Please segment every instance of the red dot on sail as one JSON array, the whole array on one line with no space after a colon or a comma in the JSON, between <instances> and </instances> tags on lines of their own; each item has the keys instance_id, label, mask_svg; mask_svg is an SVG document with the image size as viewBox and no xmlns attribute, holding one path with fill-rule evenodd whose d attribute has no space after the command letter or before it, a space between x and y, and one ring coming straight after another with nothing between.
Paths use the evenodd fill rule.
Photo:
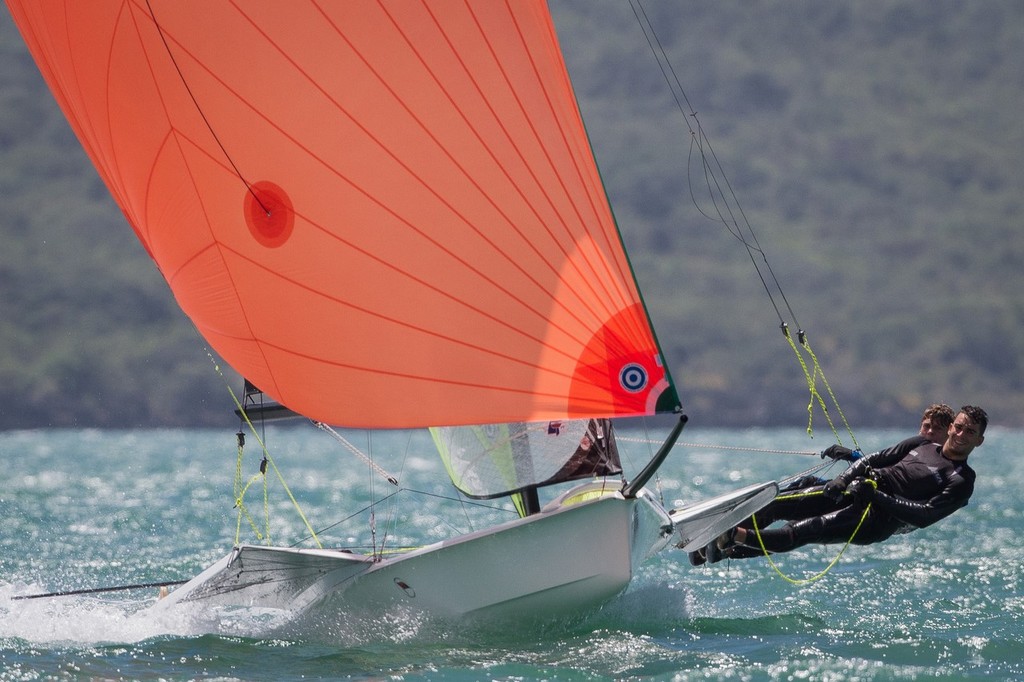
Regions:
<instances>
[{"instance_id":1,"label":"red dot on sail","mask_svg":"<svg viewBox=\"0 0 1024 682\"><path fill-rule=\"evenodd\" d=\"M245 196L244 209L246 222L251 233L261 245L274 249L284 244L290 238L294 224L294 209L286 192L276 184L264 180L252 185Z\"/></svg>"}]
</instances>

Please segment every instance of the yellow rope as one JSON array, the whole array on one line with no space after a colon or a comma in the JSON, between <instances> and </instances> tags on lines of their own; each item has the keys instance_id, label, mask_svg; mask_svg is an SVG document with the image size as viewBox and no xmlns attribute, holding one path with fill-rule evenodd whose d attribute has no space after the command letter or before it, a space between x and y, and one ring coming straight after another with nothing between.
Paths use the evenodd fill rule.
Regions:
<instances>
[{"instance_id":1,"label":"yellow rope","mask_svg":"<svg viewBox=\"0 0 1024 682\"><path fill-rule=\"evenodd\" d=\"M259 479L262 478L264 482L264 489L266 492L266 475L259 473L251 477L247 483L235 497L235 504L239 511L238 520L236 524L236 530L235 545L239 544L241 523L242 516L244 515L254 533L261 542L265 537L269 543L269 507L267 498L265 493L264 503L266 520L266 529L265 533L258 528L255 521L244 504L243 499L250 486Z\"/></svg>"},{"instance_id":2,"label":"yellow rope","mask_svg":"<svg viewBox=\"0 0 1024 682\"><path fill-rule=\"evenodd\" d=\"M235 545L238 545L241 531L242 511L244 508L242 501L244 494L242 483L242 464L244 451L243 442L244 435L240 430L238 438L235 479L234 477L233 489L235 504L240 511L237 517L236 526ZM249 518L247 511L245 516ZM252 524L251 517L250 524Z\"/></svg>"},{"instance_id":3,"label":"yellow rope","mask_svg":"<svg viewBox=\"0 0 1024 682\"><path fill-rule=\"evenodd\" d=\"M792 578L786 575L773 560L763 541L756 519L756 514L752 516L754 531L760 547L772 569L781 577L791 584L801 586L815 582L825 576L839 561L841 557L853 541L871 509L871 503L867 504L861 517L851 536L838 553L826 567L818 573L808 578L800 579ZM806 493L801 493L777 497L776 499L782 500L823 494L823 490ZM874 486L877 490L877 485L873 479L864 479Z\"/></svg>"},{"instance_id":4,"label":"yellow rope","mask_svg":"<svg viewBox=\"0 0 1024 682\"><path fill-rule=\"evenodd\" d=\"M265 459L273 469L278 479L297 512L318 549L322 549L322 545L317 535L290 489L268 450L235 393L228 383L212 354L208 353L216 371L220 374L234 403L259 444ZM239 460L236 466L236 497L235 502L239 509L240 516L244 513L250 521L259 539L260 534L241 500L245 492L257 476L254 476L239 494L237 488L240 482L241 462L241 446L239 452ZM261 475L264 479L264 500L267 529L265 536L269 543L269 499L265 472L261 471ZM239 518L236 528L236 536L235 543L239 544L241 519Z\"/></svg>"},{"instance_id":5,"label":"yellow rope","mask_svg":"<svg viewBox=\"0 0 1024 682\"><path fill-rule=\"evenodd\" d=\"M783 323L781 328L803 371L810 394L809 402L807 407L808 417L807 433L813 438L813 415L815 401L819 405L828 424L838 443L843 444L835 425L832 420L827 404L817 388L817 378L820 377L853 443L855 449L860 449L854 434L848 423L835 395L815 354L811 348L805 333L800 331L801 345L810 357L813 365L813 369L809 369L805 360L789 331L788 325Z\"/></svg>"},{"instance_id":6,"label":"yellow rope","mask_svg":"<svg viewBox=\"0 0 1024 682\"><path fill-rule=\"evenodd\" d=\"M264 525L267 545L271 545L272 543L270 532L270 519L269 496L269 487L267 477L261 472L261 476L263 484Z\"/></svg>"},{"instance_id":7,"label":"yellow rope","mask_svg":"<svg viewBox=\"0 0 1024 682\"><path fill-rule=\"evenodd\" d=\"M805 377L810 394L809 402L807 407L808 417L807 433L813 437L813 413L815 400L819 404L833 433L838 439L838 434L833 424L824 400L816 388L815 379L818 369L813 373L809 370L805 360L789 331L788 325L783 324L782 329L786 339L798 360Z\"/></svg>"},{"instance_id":8,"label":"yellow rope","mask_svg":"<svg viewBox=\"0 0 1024 682\"><path fill-rule=\"evenodd\" d=\"M806 334L803 337L803 347L812 359L815 373L815 375L820 375L822 381L840 417L845 428L849 434L855 450L861 449L852 430L833 391L818 360L809 343ZM839 439L836 433L837 441ZM833 429L834 434L836 429Z\"/></svg>"},{"instance_id":9,"label":"yellow rope","mask_svg":"<svg viewBox=\"0 0 1024 682\"><path fill-rule=\"evenodd\" d=\"M230 387L227 387L236 405L260 446L264 457L272 468L287 495L303 522L311 537L319 549L322 549L322 544L289 487L265 445L234 392ZM264 473L264 490L265 504L267 511L267 522L269 525L269 510L266 477ZM267 536L269 542L269 529Z\"/></svg>"}]
</instances>

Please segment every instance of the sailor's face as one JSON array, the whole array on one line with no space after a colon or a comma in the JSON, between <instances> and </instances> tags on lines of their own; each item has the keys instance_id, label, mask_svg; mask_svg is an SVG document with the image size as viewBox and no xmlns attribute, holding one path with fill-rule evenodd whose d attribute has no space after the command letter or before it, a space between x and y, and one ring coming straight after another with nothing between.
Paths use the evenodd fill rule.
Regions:
<instances>
[{"instance_id":1,"label":"sailor's face","mask_svg":"<svg viewBox=\"0 0 1024 682\"><path fill-rule=\"evenodd\" d=\"M949 428L947 440L943 450L946 455L952 458L965 458L984 441L984 437L980 432L977 425L963 413L959 413Z\"/></svg>"},{"instance_id":2,"label":"sailor's face","mask_svg":"<svg viewBox=\"0 0 1024 682\"><path fill-rule=\"evenodd\" d=\"M941 444L945 442L947 435L947 429L945 429L939 424L934 422L929 418L924 418L921 422L919 435L926 438L931 442Z\"/></svg>"}]
</instances>

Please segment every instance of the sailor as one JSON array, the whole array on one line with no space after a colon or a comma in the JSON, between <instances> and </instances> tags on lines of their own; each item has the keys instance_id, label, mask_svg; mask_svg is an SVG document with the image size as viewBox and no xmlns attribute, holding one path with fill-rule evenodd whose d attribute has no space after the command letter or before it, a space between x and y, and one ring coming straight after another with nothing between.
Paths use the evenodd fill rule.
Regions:
<instances>
[{"instance_id":1,"label":"sailor","mask_svg":"<svg viewBox=\"0 0 1024 682\"><path fill-rule=\"evenodd\" d=\"M947 438L949 428L955 417L955 413L949 405L942 403L930 405L923 413L919 429L919 435L929 439L932 443L944 444Z\"/></svg>"},{"instance_id":2,"label":"sailor","mask_svg":"<svg viewBox=\"0 0 1024 682\"><path fill-rule=\"evenodd\" d=\"M781 495L751 519L721 535L703 550L690 555L691 564L714 563L724 558L751 558L767 552L785 552L812 543L830 544L849 541L861 545L882 541L895 534L929 526L966 505L973 492L976 474L967 462L969 454L983 443L988 417L982 408L969 405L961 408L948 428L945 443L935 443L930 436L915 436L872 455L858 459L843 473L822 485L803 488L792 494ZM777 519L788 521L781 529L764 529ZM833 445L836 459L851 451Z\"/></svg>"},{"instance_id":3,"label":"sailor","mask_svg":"<svg viewBox=\"0 0 1024 682\"><path fill-rule=\"evenodd\" d=\"M945 443L948 430L954 419L955 413L949 405L942 403L936 403L928 406L924 411L921 418L919 429L919 435L926 438L931 442L941 445ZM827 480L815 475L806 475L795 480L784 487L781 492L788 495L795 491L825 484ZM862 454L839 445L833 445L826 449L821 454L822 459L828 458L853 462Z\"/></svg>"}]
</instances>

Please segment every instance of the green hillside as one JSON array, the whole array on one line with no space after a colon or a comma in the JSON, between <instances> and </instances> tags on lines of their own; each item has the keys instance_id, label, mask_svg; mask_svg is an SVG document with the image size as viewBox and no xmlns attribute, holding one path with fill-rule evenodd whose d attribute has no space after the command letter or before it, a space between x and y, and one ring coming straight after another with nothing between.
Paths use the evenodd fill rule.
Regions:
<instances>
[{"instance_id":1,"label":"green hillside","mask_svg":"<svg viewBox=\"0 0 1024 682\"><path fill-rule=\"evenodd\" d=\"M804 374L778 328L779 320L743 245L721 224L701 216L714 210L703 193L691 199L690 184L699 188L705 176L691 155L691 128L701 124L786 297L815 350L852 426L912 426L928 402L981 403L999 425L1024 426L1024 231L1024 169L1019 159L1024 143L1024 4L1017 0L825 2L648 2L643 6L698 117L681 114L628 3L552 0L552 9L605 182L661 341L693 422L700 425L805 425L808 396ZM232 424L230 397L199 339L94 173L37 73L6 11L0 14L0 187L6 208L0 219L0 382L7 394L0 406L0 427Z\"/></svg>"}]
</instances>

